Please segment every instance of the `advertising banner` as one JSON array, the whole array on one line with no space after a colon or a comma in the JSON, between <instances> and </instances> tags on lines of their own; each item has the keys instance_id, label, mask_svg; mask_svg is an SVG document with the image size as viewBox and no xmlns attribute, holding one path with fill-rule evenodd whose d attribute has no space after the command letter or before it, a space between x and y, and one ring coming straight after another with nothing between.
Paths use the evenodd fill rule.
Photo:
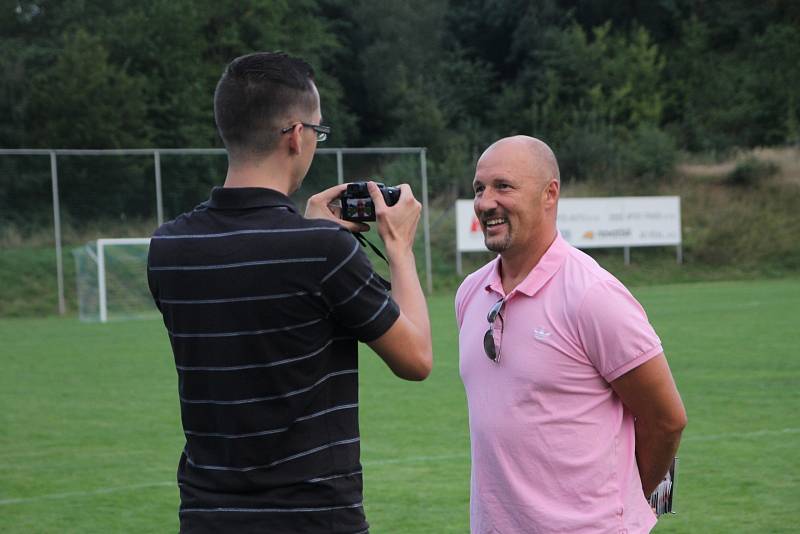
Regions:
<instances>
[{"instance_id":1,"label":"advertising banner","mask_svg":"<svg viewBox=\"0 0 800 534\"><path fill-rule=\"evenodd\" d=\"M466 200L458 199L456 205L457 249L459 252L480 251L485 251L487 250L484 244L484 237L477 218L475 215L472 200Z\"/></svg>"},{"instance_id":2,"label":"advertising banner","mask_svg":"<svg viewBox=\"0 0 800 534\"><path fill-rule=\"evenodd\" d=\"M665 246L675 246L681 243L680 196L657 196L651 197L568 198L559 200L557 224L562 236L577 248Z\"/></svg>"},{"instance_id":3,"label":"advertising banner","mask_svg":"<svg viewBox=\"0 0 800 534\"><path fill-rule=\"evenodd\" d=\"M559 201L557 224L562 236L573 245L579 248L664 246L680 246L681 239L680 196L655 196L648 197L568 198L564 198ZM485 251L483 234L473 208L473 200L456 200L457 248L458 252Z\"/></svg>"}]
</instances>

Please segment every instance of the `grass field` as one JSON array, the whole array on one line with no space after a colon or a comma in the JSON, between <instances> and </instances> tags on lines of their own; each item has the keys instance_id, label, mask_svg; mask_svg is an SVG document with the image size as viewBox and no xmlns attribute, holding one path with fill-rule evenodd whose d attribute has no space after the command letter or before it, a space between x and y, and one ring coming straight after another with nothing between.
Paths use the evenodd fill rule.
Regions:
<instances>
[{"instance_id":1,"label":"grass field","mask_svg":"<svg viewBox=\"0 0 800 534\"><path fill-rule=\"evenodd\" d=\"M0 320L0 533L160 533L176 531L178 498L174 475L181 446L175 373L164 328L158 321L134 321L101 325L56 318ZM690 418L683 438L676 504L679 514L662 519L656 533L796 533L800 488L800 280L666 285L635 289L661 337ZM361 393L362 441L366 511L374 533L464 533L468 531L469 444L464 392L458 377L456 334L450 296L431 298L436 362L432 376L422 384L398 381L368 349L362 354Z\"/></svg>"}]
</instances>

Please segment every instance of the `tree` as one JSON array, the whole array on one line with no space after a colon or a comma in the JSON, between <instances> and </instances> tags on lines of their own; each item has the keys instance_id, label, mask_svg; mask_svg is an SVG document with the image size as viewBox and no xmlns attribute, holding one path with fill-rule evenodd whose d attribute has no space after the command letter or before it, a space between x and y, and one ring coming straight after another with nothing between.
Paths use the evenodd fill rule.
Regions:
<instances>
[{"instance_id":1,"label":"tree","mask_svg":"<svg viewBox=\"0 0 800 534\"><path fill-rule=\"evenodd\" d=\"M140 76L129 74L125 69L110 63L108 52L99 39L82 30L72 33L64 36L63 47L54 63L30 76L30 101L26 120L28 124L27 137L29 146L68 148L111 148L148 146L153 130L147 122L144 94L146 81Z\"/></svg>"},{"instance_id":2,"label":"tree","mask_svg":"<svg viewBox=\"0 0 800 534\"><path fill-rule=\"evenodd\" d=\"M755 40L753 59L758 68L758 79L765 90L760 93L762 107L770 112L763 124L764 142L769 143L800 143L800 97L798 93L800 82L800 25L774 24Z\"/></svg>"}]
</instances>

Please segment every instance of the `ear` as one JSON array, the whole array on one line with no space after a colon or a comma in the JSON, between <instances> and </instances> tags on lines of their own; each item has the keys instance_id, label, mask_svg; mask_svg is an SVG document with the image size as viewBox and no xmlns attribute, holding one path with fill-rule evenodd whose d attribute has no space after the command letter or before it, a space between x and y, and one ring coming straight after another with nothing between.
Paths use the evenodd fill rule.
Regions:
<instances>
[{"instance_id":1,"label":"ear","mask_svg":"<svg viewBox=\"0 0 800 534\"><path fill-rule=\"evenodd\" d=\"M302 138L301 138L304 127L302 124L296 124L290 132L287 133L288 141L288 145L290 154L299 156L302 152Z\"/></svg>"},{"instance_id":2,"label":"ear","mask_svg":"<svg viewBox=\"0 0 800 534\"><path fill-rule=\"evenodd\" d=\"M546 187L543 192L544 200L545 203L548 208L554 208L557 204L560 194L560 183L555 179L549 181Z\"/></svg>"}]
</instances>

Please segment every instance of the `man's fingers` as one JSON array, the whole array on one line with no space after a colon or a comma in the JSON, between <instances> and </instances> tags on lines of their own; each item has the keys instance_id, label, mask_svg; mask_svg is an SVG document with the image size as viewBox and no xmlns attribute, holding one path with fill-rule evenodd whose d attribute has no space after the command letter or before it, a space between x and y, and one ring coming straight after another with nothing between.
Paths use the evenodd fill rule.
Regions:
<instances>
[{"instance_id":1,"label":"man's fingers","mask_svg":"<svg viewBox=\"0 0 800 534\"><path fill-rule=\"evenodd\" d=\"M403 200L409 199L412 201L416 200L411 189L410 185L404 183L399 185L400 191L400 196L398 201Z\"/></svg>"},{"instance_id":2,"label":"man's fingers","mask_svg":"<svg viewBox=\"0 0 800 534\"><path fill-rule=\"evenodd\" d=\"M329 204L334 200L338 198L341 194L347 188L347 184L339 184L330 188L320 192L310 198L315 202L318 202L325 205Z\"/></svg>"},{"instance_id":3,"label":"man's fingers","mask_svg":"<svg viewBox=\"0 0 800 534\"><path fill-rule=\"evenodd\" d=\"M367 182L368 191L373 201L375 208L375 212L381 211L386 208L386 204L384 200L383 195L377 185L372 181Z\"/></svg>"},{"instance_id":4,"label":"man's fingers","mask_svg":"<svg viewBox=\"0 0 800 534\"><path fill-rule=\"evenodd\" d=\"M309 197L306 207L305 218L332 218L335 214L335 218L339 217L339 209L334 209L335 203L337 203L343 191L346 190L347 184L339 184Z\"/></svg>"}]
</instances>

